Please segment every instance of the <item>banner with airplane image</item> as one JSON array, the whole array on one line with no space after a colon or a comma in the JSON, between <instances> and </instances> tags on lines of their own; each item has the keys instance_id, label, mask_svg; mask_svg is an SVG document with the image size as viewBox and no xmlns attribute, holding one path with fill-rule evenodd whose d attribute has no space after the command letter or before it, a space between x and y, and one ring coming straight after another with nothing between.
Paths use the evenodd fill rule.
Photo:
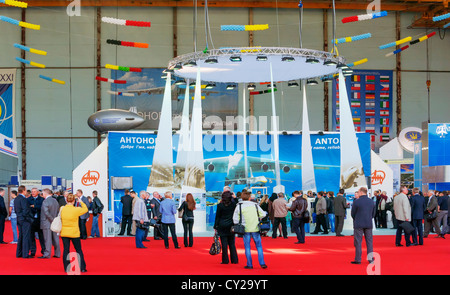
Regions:
<instances>
[{"instance_id":1,"label":"banner with airplane image","mask_svg":"<svg viewBox=\"0 0 450 295\"><path fill-rule=\"evenodd\" d=\"M267 193L271 194L276 183L274 161L272 154L272 141L270 135L247 135L247 179L245 174L244 141L242 135L224 135L204 134L203 138L206 197L197 200L200 207L206 209L206 220L207 226L211 226L215 217L215 209L225 185L230 186L236 193L244 188L259 187L267 188ZM133 189L138 192L147 189L152 165L156 134L140 132L110 132L108 136L109 146L109 177L133 177ZM338 192L340 177L340 150L339 133L326 133L322 135L312 133L311 138L312 152L317 190ZM281 182L285 187L286 194L291 195L294 190L301 190L301 166L301 135L279 135ZM358 142L365 176L370 178L371 172L370 135L365 133L357 133ZM120 198L124 191L114 191L115 220L120 223L121 215ZM178 134L174 134L173 139L173 158L176 159L178 143ZM175 179L176 182L183 179Z\"/></svg>"},{"instance_id":2,"label":"banner with airplane image","mask_svg":"<svg viewBox=\"0 0 450 295\"><path fill-rule=\"evenodd\" d=\"M132 107L136 107L139 115L145 119L145 122L135 129L142 130L158 130L165 85L165 79L161 78L164 68L145 68L140 72L125 72L118 70L111 70L111 77L116 80L124 80L127 84L111 84L111 107L119 109L128 110ZM227 89L227 84L223 83L216 83L214 85L203 82L201 86L202 106L203 119L209 118L203 125L205 129L218 126L210 126L215 122L222 125L228 115L234 117L238 115L238 93L237 87L232 89ZM178 129L180 124L186 87L186 85L177 85L176 81L180 81L178 77L173 77L171 93L172 93L172 115L175 123L174 128ZM194 88L191 86L190 95L190 109L193 105ZM233 127L223 126L223 129L236 129ZM195 83L195 81L189 81L189 83Z\"/></svg>"}]
</instances>

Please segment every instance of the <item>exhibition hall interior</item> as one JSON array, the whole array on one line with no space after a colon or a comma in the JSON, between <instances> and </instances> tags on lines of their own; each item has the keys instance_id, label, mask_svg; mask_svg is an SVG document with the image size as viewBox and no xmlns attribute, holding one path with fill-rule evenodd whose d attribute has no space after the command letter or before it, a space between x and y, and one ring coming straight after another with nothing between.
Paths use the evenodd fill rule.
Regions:
<instances>
[{"instance_id":1,"label":"exhibition hall interior","mask_svg":"<svg viewBox=\"0 0 450 295\"><path fill-rule=\"evenodd\" d=\"M449 248L450 134L450 35L450 10L448 0L263 0L259 1L111 0L0 0L0 258L2 275L268 275L448 275ZM190 281L175 286L180 290L206 287ZM227 283L215 289L232 289ZM270 290L257 284L257 290Z\"/></svg>"}]
</instances>

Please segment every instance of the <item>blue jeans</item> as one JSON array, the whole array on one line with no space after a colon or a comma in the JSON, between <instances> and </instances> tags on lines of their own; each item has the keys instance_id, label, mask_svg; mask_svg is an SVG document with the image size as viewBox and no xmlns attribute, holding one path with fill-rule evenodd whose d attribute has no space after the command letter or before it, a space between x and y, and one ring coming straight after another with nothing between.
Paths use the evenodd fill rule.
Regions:
<instances>
[{"instance_id":1,"label":"blue jeans","mask_svg":"<svg viewBox=\"0 0 450 295\"><path fill-rule=\"evenodd\" d=\"M94 216L93 217L91 231L91 236L94 237L97 235L97 237L100 237L100 235L98 221L98 215Z\"/></svg>"},{"instance_id":2,"label":"blue jeans","mask_svg":"<svg viewBox=\"0 0 450 295\"><path fill-rule=\"evenodd\" d=\"M247 266L252 267L253 267L252 263L251 250L251 246L250 244L252 238L254 242L258 253L258 260L260 265L265 265L263 251L261 241L261 236L259 232L246 232L243 237L245 252L245 253L247 260Z\"/></svg>"},{"instance_id":3,"label":"blue jeans","mask_svg":"<svg viewBox=\"0 0 450 295\"><path fill-rule=\"evenodd\" d=\"M335 230L335 215L333 214L328 214L328 220L329 226L331 230L331 232L333 232L334 234Z\"/></svg>"},{"instance_id":4,"label":"blue jeans","mask_svg":"<svg viewBox=\"0 0 450 295\"><path fill-rule=\"evenodd\" d=\"M17 218L11 218L11 225L13 233L13 242L18 242L17 225Z\"/></svg>"},{"instance_id":5,"label":"blue jeans","mask_svg":"<svg viewBox=\"0 0 450 295\"><path fill-rule=\"evenodd\" d=\"M136 229L135 238L136 248L144 248L143 241L145 234L145 230L142 229L138 227Z\"/></svg>"}]
</instances>

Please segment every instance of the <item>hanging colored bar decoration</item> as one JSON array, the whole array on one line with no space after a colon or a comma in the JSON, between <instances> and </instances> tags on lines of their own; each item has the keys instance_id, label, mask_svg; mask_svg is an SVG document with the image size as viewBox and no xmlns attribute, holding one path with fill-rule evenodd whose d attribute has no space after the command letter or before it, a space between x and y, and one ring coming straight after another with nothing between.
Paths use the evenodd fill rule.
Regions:
<instances>
[{"instance_id":1,"label":"hanging colored bar decoration","mask_svg":"<svg viewBox=\"0 0 450 295\"><path fill-rule=\"evenodd\" d=\"M445 19L450 18L450 13L448 13L446 14L434 17L433 18L432 20L435 22L441 21Z\"/></svg>"},{"instance_id":2,"label":"hanging colored bar decoration","mask_svg":"<svg viewBox=\"0 0 450 295\"><path fill-rule=\"evenodd\" d=\"M39 77L45 80L56 83L64 85L65 83L65 81L60 80L53 78L48 77L43 75L39 75Z\"/></svg>"},{"instance_id":3,"label":"hanging colored bar decoration","mask_svg":"<svg viewBox=\"0 0 450 295\"><path fill-rule=\"evenodd\" d=\"M410 45L413 45L420 42L424 41L433 36L437 33L435 32L431 32L433 33L428 34L410 42Z\"/></svg>"},{"instance_id":4,"label":"hanging colored bar decoration","mask_svg":"<svg viewBox=\"0 0 450 295\"><path fill-rule=\"evenodd\" d=\"M359 15L354 16L346 17L342 19L342 23L346 23L360 21L368 20L378 18L383 17L387 15L387 11L380 11L382 12L373 13L369 14Z\"/></svg>"},{"instance_id":5,"label":"hanging colored bar decoration","mask_svg":"<svg viewBox=\"0 0 450 295\"><path fill-rule=\"evenodd\" d=\"M15 43L14 46L15 47L28 52L40 55L47 55L47 52L45 51L39 50L32 48L28 47Z\"/></svg>"},{"instance_id":6,"label":"hanging colored bar decoration","mask_svg":"<svg viewBox=\"0 0 450 295\"><path fill-rule=\"evenodd\" d=\"M20 1L8 0L0 0L0 3L21 8L26 8L28 7L28 3Z\"/></svg>"},{"instance_id":7,"label":"hanging colored bar decoration","mask_svg":"<svg viewBox=\"0 0 450 295\"><path fill-rule=\"evenodd\" d=\"M97 75L95 79L99 81L112 83L117 84L125 84L128 83L124 80L116 80L102 77L98 76Z\"/></svg>"},{"instance_id":8,"label":"hanging colored bar decoration","mask_svg":"<svg viewBox=\"0 0 450 295\"><path fill-rule=\"evenodd\" d=\"M21 21L16 20L8 17L2 16L0 16L0 20L3 21L19 26L26 28L32 29L35 30L40 30L40 25L33 24Z\"/></svg>"},{"instance_id":9,"label":"hanging colored bar decoration","mask_svg":"<svg viewBox=\"0 0 450 295\"><path fill-rule=\"evenodd\" d=\"M108 93L113 95L122 96L134 97L135 96L134 93L121 92L109 91L108 89Z\"/></svg>"},{"instance_id":10,"label":"hanging colored bar decoration","mask_svg":"<svg viewBox=\"0 0 450 295\"><path fill-rule=\"evenodd\" d=\"M400 40L379 46L379 49L384 49L400 45L404 43L408 42L412 40L412 37L409 36L409 37L404 38Z\"/></svg>"},{"instance_id":11,"label":"hanging colored bar decoration","mask_svg":"<svg viewBox=\"0 0 450 295\"><path fill-rule=\"evenodd\" d=\"M126 67L115 65L107 64L106 63L105 68L114 70L118 70L128 72L142 72L142 68Z\"/></svg>"},{"instance_id":12,"label":"hanging colored bar decoration","mask_svg":"<svg viewBox=\"0 0 450 295\"><path fill-rule=\"evenodd\" d=\"M129 26L146 27L151 27L151 22L143 21L137 21L120 19L109 17L102 17L102 20L103 22L117 25Z\"/></svg>"},{"instance_id":13,"label":"hanging colored bar decoration","mask_svg":"<svg viewBox=\"0 0 450 295\"><path fill-rule=\"evenodd\" d=\"M16 56L16 60L22 63L27 64L32 66L41 68L45 68L45 65L41 64L31 61L27 60L17 57Z\"/></svg>"},{"instance_id":14,"label":"hanging colored bar decoration","mask_svg":"<svg viewBox=\"0 0 450 295\"><path fill-rule=\"evenodd\" d=\"M269 26L268 24L257 24L255 25L222 25L221 27L221 31L255 31L266 30L270 27Z\"/></svg>"},{"instance_id":15,"label":"hanging colored bar decoration","mask_svg":"<svg viewBox=\"0 0 450 295\"><path fill-rule=\"evenodd\" d=\"M343 38L335 39L335 44L345 43L357 41L364 39L370 38L371 37L371 33L365 33L367 34L356 35L358 36L347 37Z\"/></svg>"},{"instance_id":16,"label":"hanging colored bar decoration","mask_svg":"<svg viewBox=\"0 0 450 295\"><path fill-rule=\"evenodd\" d=\"M262 94L271 93L271 89L266 89L268 90L257 91L253 91L248 94L252 95L257 95ZM277 90L277 88L274 88L274 92L278 91Z\"/></svg>"},{"instance_id":17,"label":"hanging colored bar decoration","mask_svg":"<svg viewBox=\"0 0 450 295\"><path fill-rule=\"evenodd\" d=\"M116 40L111 39L107 39L107 42L108 44L117 45L130 47L143 48L148 48L149 46L149 44L145 43L132 42Z\"/></svg>"},{"instance_id":18,"label":"hanging colored bar decoration","mask_svg":"<svg viewBox=\"0 0 450 295\"><path fill-rule=\"evenodd\" d=\"M391 56L395 54L397 54L409 48L409 45L407 45L403 47L387 54L384 56L388 57Z\"/></svg>"},{"instance_id":19,"label":"hanging colored bar decoration","mask_svg":"<svg viewBox=\"0 0 450 295\"><path fill-rule=\"evenodd\" d=\"M364 63L368 61L368 59L366 58L363 59L346 65L349 67L351 67L359 65Z\"/></svg>"}]
</instances>

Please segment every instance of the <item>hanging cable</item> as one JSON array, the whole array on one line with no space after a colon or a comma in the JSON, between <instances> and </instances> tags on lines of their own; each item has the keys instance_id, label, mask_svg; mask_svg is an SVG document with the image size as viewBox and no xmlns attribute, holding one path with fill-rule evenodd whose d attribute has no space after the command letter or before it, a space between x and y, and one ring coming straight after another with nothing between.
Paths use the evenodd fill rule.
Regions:
<instances>
[{"instance_id":1,"label":"hanging cable","mask_svg":"<svg viewBox=\"0 0 450 295\"><path fill-rule=\"evenodd\" d=\"M192 0L194 1L193 10L193 34L194 52L198 51L197 50L197 0Z\"/></svg>"},{"instance_id":2,"label":"hanging cable","mask_svg":"<svg viewBox=\"0 0 450 295\"><path fill-rule=\"evenodd\" d=\"M299 9L299 40L300 48L302 48L302 32L303 14L303 4L301 0L300 0L298 5Z\"/></svg>"}]
</instances>

